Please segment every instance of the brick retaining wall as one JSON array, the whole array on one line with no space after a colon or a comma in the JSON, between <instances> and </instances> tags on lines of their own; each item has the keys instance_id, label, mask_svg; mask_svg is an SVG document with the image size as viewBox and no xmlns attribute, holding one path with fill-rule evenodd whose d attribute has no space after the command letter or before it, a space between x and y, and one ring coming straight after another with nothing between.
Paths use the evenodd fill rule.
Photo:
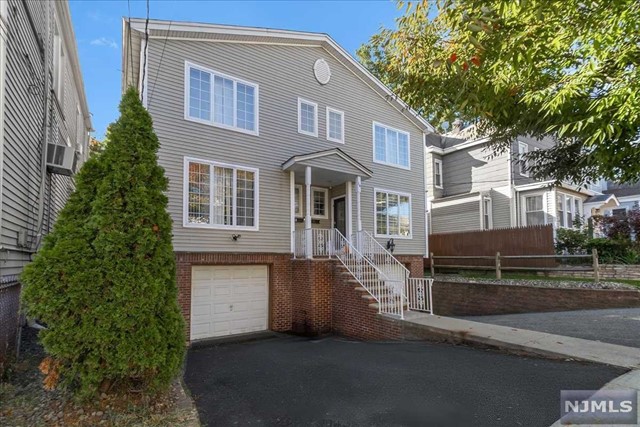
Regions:
<instances>
[{"instance_id":1,"label":"brick retaining wall","mask_svg":"<svg viewBox=\"0 0 640 427\"><path fill-rule=\"evenodd\" d=\"M616 279L621 279L640 280L640 265L609 264L600 264L600 276L601 280ZM574 272L570 271L566 271L562 272L552 272L550 275L558 277L564 277L587 278L591 279L595 276L593 272L578 271ZM542 275L542 272L537 274Z\"/></svg>"},{"instance_id":2,"label":"brick retaining wall","mask_svg":"<svg viewBox=\"0 0 640 427\"><path fill-rule=\"evenodd\" d=\"M567 311L573 310L640 307L640 291L632 290L574 289L545 288L526 286L448 282L436 281L433 286L434 313L439 315L448 316L462 316L487 315L534 312Z\"/></svg>"}]
</instances>

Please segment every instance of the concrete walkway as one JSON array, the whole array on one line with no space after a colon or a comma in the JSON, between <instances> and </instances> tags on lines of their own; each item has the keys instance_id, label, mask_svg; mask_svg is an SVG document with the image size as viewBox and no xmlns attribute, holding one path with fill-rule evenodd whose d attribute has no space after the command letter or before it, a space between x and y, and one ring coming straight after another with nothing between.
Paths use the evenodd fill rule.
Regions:
<instances>
[{"instance_id":1,"label":"concrete walkway","mask_svg":"<svg viewBox=\"0 0 640 427\"><path fill-rule=\"evenodd\" d=\"M635 369L640 368L640 349L570 337L529 330L470 321L466 320L419 313L408 313L404 321L406 330L412 331L417 340L428 336L435 336L458 342L486 345L512 351L528 353L547 357L568 358L606 364L619 367Z\"/></svg>"}]
</instances>

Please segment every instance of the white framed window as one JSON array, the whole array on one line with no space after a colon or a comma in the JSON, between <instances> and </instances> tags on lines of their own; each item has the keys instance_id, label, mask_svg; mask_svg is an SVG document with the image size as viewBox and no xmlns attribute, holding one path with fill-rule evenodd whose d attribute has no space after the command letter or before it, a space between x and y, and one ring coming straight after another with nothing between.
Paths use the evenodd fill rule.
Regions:
<instances>
[{"instance_id":1,"label":"white framed window","mask_svg":"<svg viewBox=\"0 0 640 427\"><path fill-rule=\"evenodd\" d=\"M574 214L574 220L578 218L582 218L583 217L582 208L582 201L579 197L574 197L574 209L575 207Z\"/></svg>"},{"instance_id":2,"label":"white framed window","mask_svg":"<svg viewBox=\"0 0 640 427\"><path fill-rule=\"evenodd\" d=\"M573 228L574 217L573 204L573 198L569 196L565 196L566 206L566 210L567 220L566 224L568 228Z\"/></svg>"},{"instance_id":3,"label":"white framed window","mask_svg":"<svg viewBox=\"0 0 640 427\"><path fill-rule=\"evenodd\" d=\"M184 227L201 227L223 229L258 230L258 220L259 214L258 201L259 189L258 185L259 173L257 169L205 160L185 157L184 162Z\"/></svg>"},{"instance_id":4,"label":"white framed window","mask_svg":"<svg viewBox=\"0 0 640 427\"><path fill-rule=\"evenodd\" d=\"M373 162L399 167L406 169L410 169L410 161L409 146L410 134L404 131L392 128L388 126L375 122L373 122L374 157Z\"/></svg>"},{"instance_id":5,"label":"white framed window","mask_svg":"<svg viewBox=\"0 0 640 427\"><path fill-rule=\"evenodd\" d=\"M483 230L489 230L493 228L492 217L492 200L490 196L486 195L482 197L482 224Z\"/></svg>"},{"instance_id":6,"label":"white framed window","mask_svg":"<svg viewBox=\"0 0 640 427\"><path fill-rule=\"evenodd\" d=\"M627 212L626 206L622 208L617 208L612 210L612 216L617 217L622 217L626 216Z\"/></svg>"},{"instance_id":7,"label":"white framed window","mask_svg":"<svg viewBox=\"0 0 640 427\"><path fill-rule=\"evenodd\" d=\"M411 203L411 194L384 190L380 189L374 189L375 223L375 237L411 238L412 234Z\"/></svg>"},{"instance_id":8,"label":"white framed window","mask_svg":"<svg viewBox=\"0 0 640 427\"><path fill-rule=\"evenodd\" d=\"M436 159L434 159L434 184L436 188L443 188L442 165L442 160Z\"/></svg>"},{"instance_id":9,"label":"white framed window","mask_svg":"<svg viewBox=\"0 0 640 427\"><path fill-rule=\"evenodd\" d=\"M566 227L565 209L564 196L565 195L559 194L558 194L556 199L558 224L561 227Z\"/></svg>"},{"instance_id":10,"label":"white framed window","mask_svg":"<svg viewBox=\"0 0 640 427\"><path fill-rule=\"evenodd\" d=\"M344 112L328 107L326 109L326 136L327 140L339 143L345 143L344 132L345 134L344 126Z\"/></svg>"},{"instance_id":11,"label":"white framed window","mask_svg":"<svg viewBox=\"0 0 640 427\"><path fill-rule=\"evenodd\" d=\"M185 119L254 135L258 135L258 111L259 89L257 84L226 75L185 61Z\"/></svg>"},{"instance_id":12,"label":"white framed window","mask_svg":"<svg viewBox=\"0 0 640 427\"><path fill-rule=\"evenodd\" d=\"M317 104L298 97L298 133L316 137L318 136L318 117Z\"/></svg>"},{"instance_id":13,"label":"white framed window","mask_svg":"<svg viewBox=\"0 0 640 427\"><path fill-rule=\"evenodd\" d=\"M295 216L298 217L302 217L304 216L303 209L303 189L302 185L295 185L294 190L294 208Z\"/></svg>"},{"instance_id":14,"label":"white framed window","mask_svg":"<svg viewBox=\"0 0 640 427\"><path fill-rule=\"evenodd\" d=\"M523 201L524 225L530 226L531 225L544 225L546 222L546 216L544 208L543 195L539 194L540 195L523 196Z\"/></svg>"},{"instance_id":15,"label":"white framed window","mask_svg":"<svg viewBox=\"0 0 640 427\"><path fill-rule=\"evenodd\" d=\"M328 217L328 189L325 188L311 187L311 218L327 219Z\"/></svg>"},{"instance_id":16,"label":"white framed window","mask_svg":"<svg viewBox=\"0 0 640 427\"><path fill-rule=\"evenodd\" d=\"M526 155L528 152L528 144L522 142L518 142L518 166L520 175L527 177L529 176L528 167L529 167L528 163L526 159Z\"/></svg>"}]
</instances>

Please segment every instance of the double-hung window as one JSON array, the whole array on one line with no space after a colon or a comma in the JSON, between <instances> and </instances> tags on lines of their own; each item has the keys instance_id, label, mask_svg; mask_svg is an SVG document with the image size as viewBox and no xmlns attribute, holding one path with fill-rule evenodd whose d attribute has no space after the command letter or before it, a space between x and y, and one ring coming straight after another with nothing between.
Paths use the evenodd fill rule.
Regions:
<instances>
[{"instance_id":1,"label":"double-hung window","mask_svg":"<svg viewBox=\"0 0 640 427\"><path fill-rule=\"evenodd\" d=\"M529 172L528 170L529 166L526 157L527 152L528 154L528 144L522 142L518 142L518 162L519 172L521 176L529 177Z\"/></svg>"},{"instance_id":2,"label":"double-hung window","mask_svg":"<svg viewBox=\"0 0 640 427\"><path fill-rule=\"evenodd\" d=\"M556 199L558 224L561 227L566 227L566 223L564 201L564 196L560 194L558 194Z\"/></svg>"},{"instance_id":3,"label":"double-hung window","mask_svg":"<svg viewBox=\"0 0 640 427\"><path fill-rule=\"evenodd\" d=\"M439 188L443 188L442 169L442 161L435 158L434 163L434 183L435 187Z\"/></svg>"},{"instance_id":4,"label":"double-hung window","mask_svg":"<svg viewBox=\"0 0 640 427\"><path fill-rule=\"evenodd\" d=\"M318 117L317 104L298 97L298 132L304 134L316 137L318 136Z\"/></svg>"},{"instance_id":5,"label":"double-hung window","mask_svg":"<svg viewBox=\"0 0 640 427\"><path fill-rule=\"evenodd\" d=\"M327 203L328 205L328 190L325 188L321 188L311 187L311 217L324 219L328 218Z\"/></svg>"},{"instance_id":6,"label":"double-hung window","mask_svg":"<svg viewBox=\"0 0 640 427\"><path fill-rule=\"evenodd\" d=\"M492 220L492 200L490 196L482 196L482 220L483 230L488 230L493 228Z\"/></svg>"},{"instance_id":7,"label":"double-hung window","mask_svg":"<svg viewBox=\"0 0 640 427\"><path fill-rule=\"evenodd\" d=\"M581 217L582 200L578 197L566 194L558 194L556 200L558 225L561 227L572 228L576 227L574 223L576 219Z\"/></svg>"},{"instance_id":8,"label":"double-hung window","mask_svg":"<svg viewBox=\"0 0 640 427\"><path fill-rule=\"evenodd\" d=\"M375 211L376 215L375 228L375 233L376 237L397 237L404 238L411 237L411 194L393 192L375 189Z\"/></svg>"},{"instance_id":9,"label":"double-hung window","mask_svg":"<svg viewBox=\"0 0 640 427\"><path fill-rule=\"evenodd\" d=\"M232 228L252 230L258 230L258 169L249 168L196 159L185 158L184 207L184 225L217 228Z\"/></svg>"},{"instance_id":10,"label":"double-hung window","mask_svg":"<svg viewBox=\"0 0 640 427\"><path fill-rule=\"evenodd\" d=\"M326 120L327 132L326 136L327 140L339 143L344 143L344 113L341 111L333 109L334 108L327 107Z\"/></svg>"},{"instance_id":11,"label":"double-hung window","mask_svg":"<svg viewBox=\"0 0 640 427\"><path fill-rule=\"evenodd\" d=\"M524 203L525 225L529 226L534 225L544 225L546 221L543 200L543 195L534 195L532 196L524 196Z\"/></svg>"},{"instance_id":12,"label":"double-hung window","mask_svg":"<svg viewBox=\"0 0 640 427\"><path fill-rule=\"evenodd\" d=\"M409 133L374 122L373 127L374 151L374 161L380 163L399 167L409 169L410 162L409 155Z\"/></svg>"},{"instance_id":13,"label":"double-hung window","mask_svg":"<svg viewBox=\"0 0 640 427\"><path fill-rule=\"evenodd\" d=\"M186 62L186 105L185 118L191 120L252 134L258 135L258 85Z\"/></svg>"}]
</instances>

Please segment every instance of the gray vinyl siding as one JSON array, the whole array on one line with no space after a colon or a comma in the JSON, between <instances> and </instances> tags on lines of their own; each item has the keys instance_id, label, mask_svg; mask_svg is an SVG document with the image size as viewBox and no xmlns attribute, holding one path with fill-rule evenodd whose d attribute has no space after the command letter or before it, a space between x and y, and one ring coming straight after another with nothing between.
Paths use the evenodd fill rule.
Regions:
<instances>
[{"instance_id":1,"label":"gray vinyl siding","mask_svg":"<svg viewBox=\"0 0 640 427\"><path fill-rule=\"evenodd\" d=\"M440 207L434 204L431 211L432 225L432 231L434 234L439 233L480 230L480 202L477 197L468 201L461 200L461 202L456 204Z\"/></svg>"},{"instance_id":2,"label":"gray vinyl siding","mask_svg":"<svg viewBox=\"0 0 640 427\"><path fill-rule=\"evenodd\" d=\"M4 108L4 156L2 160L3 178L1 183L2 203L0 214L0 276L18 275L29 261L40 240L39 236L48 232L52 226L58 213L73 189L73 178L43 173L41 156L44 145L43 125L45 106L51 106L46 137L49 142L69 139L72 145L82 143L86 154L87 131L82 114L78 119L78 106L81 101L73 76L68 46L65 52L65 60L63 64L64 109L60 110L47 97L43 84L53 70L53 25L56 9L67 8L67 4L54 2L9 0L8 10ZM45 65L25 8L30 12L35 29L48 53L49 62ZM19 233L27 233L27 246L19 246L18 237ZM44 204L42 219L38 214L40 201ZM41 200L41 185L45 185L43 196ZM50 27L46 28L48 12Z\"/></svg>"},{"instance_id":3,"label":"gray vinyl siding","mask_svg":"<svg viewBox=\"0 0 640 427\"><path fill-rule=\"evenodd\" d=\"M519 142L527 143L529 152L533 151L537 148L542 150L550 148L554 145L554 141L550 138L544 138L539 140L534 138L523 136L519 136L516 141L512 144L512 172L514 185L521 185L539 182L532 178L521 175L520 173L518 161L519 157Z\"/></svg>"},{"instance_id":4,"label":"gray vinyl siding","mask_svg":"<svg viewBox=\"0 0 640 427\"><path fill-rule=\"evenodd\" d=\"M281 164L291 157L338 147L373 172L373 177L363 181L361 199L363 228L374 234L374 187L412 193L412 240L396 240L396 254L423 254L425 250L423 134L420 129L345 67L325 48L258 44L222 43L153 39L149 43L149 97L148 108L154 120L154 126L160 141L159 160L169 179L169 210L174 222L174 247L176 251L290 252L290 174L282 171ZM242 238L235 242L230 239L234 231L183 227L183 159L185 155L259 169L259 231L241 231ZM259 85L259 137L184 120L184 90L185 60ZM374 120L410 133L410 171L373 162L372 124ZM298 96L318 104L318 137L298 134ZM326 106L345 111L345 145L326 140ZM331 82L324 86L318 84L313 75L313 64L319 58L325 58L332 70ZM355 190L353 204L353 227L356 227ZM158 69L163 50L162 67Z\"/></svg>"},{"instance_id":5,"label":"gray vinyl siding","mask_svg":"<svg viewBox=\"0 0 640 427\"><path fill-rule=\"evenodd\" d=\"M511 227L511 206L510 187L509 186L498 189L492 189L490 192L492 203L493 217L492 215L493 224L493 228L506 228Z\"/></svg>"},{"instance_id":6,"label":"gray vinyl siding","mask_svg":"<svg viewBox=\"0 0 640 427\"><path fill-rule=\"evenodd\" d=\"M488 191L492 188L505 186L509 184L508 153L503 153L496 156L484 144L453 152L444 156L443 172L444 176L444 196L450 196L467 193Z\"/></svg>"},{"instance_id":7,"label":"gray vinyl siding","mask_svg":"<svg viewBox=\"0 0 640 427\"><path fill-rule=\"evenodd\" d=\"M428 197L441 198L444 194L444 189L435 186L435 168L434 164L435 160L442 160L442 156L434 153L425 153L425 163L426 185L426 190L428 194Z\"/></svg>"}]
</instances>

